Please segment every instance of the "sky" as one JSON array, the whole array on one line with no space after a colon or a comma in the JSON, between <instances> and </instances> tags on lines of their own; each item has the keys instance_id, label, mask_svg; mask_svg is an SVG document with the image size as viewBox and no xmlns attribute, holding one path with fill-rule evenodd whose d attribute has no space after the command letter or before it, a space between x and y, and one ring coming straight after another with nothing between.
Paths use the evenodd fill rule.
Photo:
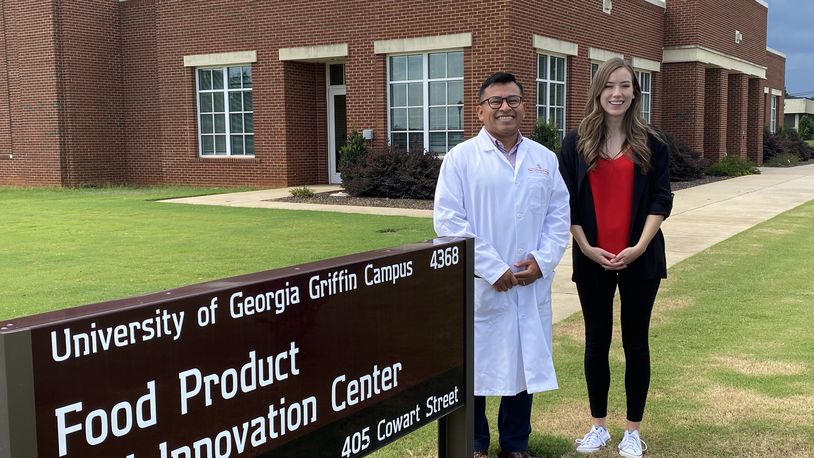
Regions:
<instances>
[{"instance_id":1,"label":"sky","mask_svg":"<svg viewBox=\"0 0 814 458\"><path fill-rule=\"evenodd\" d=\"M814 0L765 0L769 6L768 13L768 27L767 46L781 52L786 55L786 89L792 95L797 95L809 97L814 96Z\"/></svg>"}]
</instances>

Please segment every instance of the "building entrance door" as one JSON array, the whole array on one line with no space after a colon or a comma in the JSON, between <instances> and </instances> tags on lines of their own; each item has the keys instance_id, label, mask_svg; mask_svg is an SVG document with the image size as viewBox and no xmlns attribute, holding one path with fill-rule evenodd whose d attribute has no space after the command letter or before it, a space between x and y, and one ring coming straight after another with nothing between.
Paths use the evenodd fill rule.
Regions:
<instances>
[{"instance_id":1,"label":"building entrance door","mask_svg":"<svg viewBox=\"0 0 814 458\"><path fill-rule=\"evenodd\" d=\"M329 137L328 142L328 146L329 182L333 184L341 183L341 178L338 169L340 158L339 150L345 144L347 137L346 102L346 89L344 83L344 64L329 64L327 67L327 91L328 133Z\"/></svg>"}]
</instances>

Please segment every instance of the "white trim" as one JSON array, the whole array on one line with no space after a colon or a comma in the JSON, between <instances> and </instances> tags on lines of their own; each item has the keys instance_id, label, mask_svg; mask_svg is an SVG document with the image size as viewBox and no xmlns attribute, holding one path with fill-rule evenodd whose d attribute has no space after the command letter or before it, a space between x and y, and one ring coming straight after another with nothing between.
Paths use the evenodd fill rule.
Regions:
<instances>
[{"instance_id":1,"label":"white trim","mask_svg":"<svg viewBox=\"0 0 814 458\"><path fill-rule=\"evenodd\" d=\"M766 47L767 52L774 54L783 58L787 58L787 56L786 54L774 49L767 46L767 49Z\"/></svg>"},{"instance_id":2,"label":"white trim","mask_svg":"<svg viewBox=\"0 0 814 458\"><path fill-rule=\"evenodd\" d=\"M666 9L666 0L644 0L647 2L660 7Z\"/></svg>"},{"instance_id":3,"label":"white trim","mask_svg":"<svg viewBox=\"0 0 814 458\"><path fill-rule=\"evenodd\" d=\"M663 49L663 63L699 62L740 72L745 74L763 79L766 79L766 67L732 56L700 46L693 45L689 46L679 46Z\"/></svg>"},{"instance_id":4,"label":"white trim","mask_svg":"<svg viewBox=\"0 0 814 458\"><path fill-rule=\"evenodd\" d=\"M533 37L533 46L538 52L547 53L554 53L569 56L578 56L578 45L574 43L534 34Z\"/></svg>"},{"instance_id":5,"label":"white trim","mask_svg":"<svg viewBox=\"0 0 814 458\"><path fill-rule=\"evenodd\" d=\"M660 72L660 68L661 64L660 62L642 58L634 57L632 59L632 67L635 69L643 70L651 72Z\"/></svg>"},{"instance_id":6,"label":"white trim","mask_svg":"<svg viewBox=\"0 0 814 458\"><path fill-rule=\"evenodd\" d=\"M284 48L280 48L278 53L280 61L293 61L318 62L325 62L331 60L337 60L348 56L348 43L342 43L340 44L334 44L298 47Z\"/></svg>"},{"instance_id":7,"label":"white trim","mask_svg":"<svg viewBox=\"0 0 814 458\"><path fill-rule=\"evenodd\" d=\"M457 34L433 36L408 38L403 39L383 40L374 41L374 54L388 54L405 53L422 52L470 47L472 46L472 33Z\"/></svg>"},{"instance_id":8,"label":"white trim","mask_svg":"<svg viewBox=\"0 0 814 458\"><path fill-rule=\"evenodd\" d=\"M768 9L769 7L768 3L763 0L756 0L756 2L765 7Z\"/></svg>"},{"instance_id":9,"label":"white trim","mask_svg":"<svg viewBox=\"0 0 814 458\"><path fill-rule=\"evenodd\" d=\"M777 96L783 96L783 94L782 90L775 89L771 89L771 94Z\"/></svg>"},{"instance_id":10,"label":"white trim","mask_svg":"<svg viewBox=\"0 0 814 458\"><path fill-rule=\"evenodd\" d=\"M589 60L593 60L603 62L615 57L624 58L624 54L614 52L602 49L597 48L589 47L588 52L588 56Z\"/></svg>"},{"instance_id":11,"label":"white trim","mask_svg":"<svg viewBox=\"0 0 814 458\"><path fill-rule=\"evenodd\" d=\"M257 62L257 58L256 51L241 51L239 52L216 53L210 54L188 55L183 57L184 65L186 67L224 66L239 64L248 64Z\"/></svg>"},{"instance_id":12,"label":"white trim","mask_svg":"<svg viewBox=\"0 0 814 458\"><path fill-rule=\"evenodd\" d=\"M764 94L768 94L770 90L768 86L764 86Z\"/></svg>"},{"instance_id":13,"label":"white trim","mask_svg":"<svg viewBox=\"0 0 814 458\"><path fill-rule=\"evenodd\" d=\"M334 109L334 96L346 95L346 86L330 86L329 83L326 87L327 102L328 134L328 159L329 163L328 172L328 179L330 184L337 184L341 183L341 176L337 169L336 156L335 150L336 150L335 122ZM326 73L328 70L326 65L326 67Z\"/></svg>"},{"instance_id":14,"label":"white trim","mask_svg":"<svg viewBox=\"0 0 814 458\"><path fill-rule=\"evenodd\" d=\"M784 99L784 112L787 114L793 114L797 115L802 114L810 114L814 115L814 101L807 99Z\"/></svg>"}]
</instances>

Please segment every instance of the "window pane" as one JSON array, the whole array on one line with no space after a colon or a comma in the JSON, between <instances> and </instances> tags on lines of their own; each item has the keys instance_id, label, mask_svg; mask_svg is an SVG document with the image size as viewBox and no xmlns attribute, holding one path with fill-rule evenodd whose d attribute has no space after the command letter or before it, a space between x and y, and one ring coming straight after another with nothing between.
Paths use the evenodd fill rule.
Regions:
<instances>
[{"instance_id":1,"label":"window pane","mask_svg":"<svg viewBox=\"0 0 814 458\"><path fill-rule=\"evenodd\" d=\"M403 107L407 105L407 84L392 84L391 87L391 107Z\"/></svg>"},{"instance_id":2,"label":"window pane","mask_svg":"<svg viewBox=\"0 0 814 458\"><path fill-rule=\"evenodd\" d=\"M407 130L407 109L402 108L398 109L391 109L391 130L400 131Z\"/></svg>"},{"instance_id":3,"label":"window pane","mask_svg":"<svg viewBox=\"0 0 814 458\"><path fill-rule=\"evenodd\" d=\"M447 54L447 77L463 77L463 52L452 52Z\"/></svg>"},{"instance_id":4,"label":"window pane","mask_svg":"<svg viewBox=\"0 0 814 458\"><path fill-rule=\"evenodd\" d=\"M429 119L430 123L429 128L432 130L446 130L446 107L434 107L429 109Z\"/></svg>"},{"instance_id":5,"label":"window pane","mask_svg":"<svg viewBox=\"0 0 814 458\"><path fill-rule=\"evenodd\" d=\"M448 93L448 104L463 104L463 81L450 81L447 83Z\"/></svg>"},{"instance_id":6,"label":"window pane","mask_svg":"<svg viewBox=\"0 0 814 458\"><path fill-rule=\"evenodd\" d=\"M207 69L207 70L202 69L198 70L199 80L199 86L200 90L212 90L211 71Z\"/></svg>"},{"instance_id":7,"label":"window pane","mask_svg":"<svg viewBox=\"0 0 814 458\"><path fill-rule=\"evenodd\" d=\"M231 135L231 155L244 155L244 150L243 135Z\"/></svg>"},{"instance_id":8,"label":"window pane","mask_svg":"<svg viewBox=\"0 0 814 458\"><path fill-rule=\"evenodd\" d=\"M230 133L243 133L243 115L239 114L230 114Z\"/></svg>"},{"instance_id":9,"label":"window pane","mask_svg":"<svg viewBox=\"0 0 814 458\"><path fill-rule=\"evenodd\" d=\"M245 154L250 155L254 155L255 151L253 135L248 135L246 136L245 137Z\"/></svg>"},{"instance_id":10,"label":"window pane","mask_svg":"<svg viewBox=\"0 0 814 458\"><path fill-rule=\"evenodd\" d=\"M413 151L424 151L424 138L422 133L409 133L409 149Z\"/></svg>"},{"instance_id":11,"label":"window pane","mask_svg":"<svg viewBox=\"0 0 814 458\"><path fill-rule=\"evenodd\" d=\"M557 65L556 63L557 59L553 57L549 57L549 70L548 79L551 80L557 80Z\"/></svg>"},{"instance_id":12,"label":"window pane","mask_svg":"<svg viewBox=\"0 0 814 458\"><path fill-rule=\"evenodd\" d=\"M450 149L464 140L463 132L449 132L448 137L448 146Z\"/></svg>"},{"instance_id":13,"label":"window pane","mask_svg":"<svg viewBox=\"0 0 814 458\"><path fill-rule=\"evenodd\" d=\"M344 85L344 64L329 64L329 85Z\"/></svg>"},{"instance_id":14,"label":"window pane","mask_svg":"<svg viewBox=\"0 0 814 458\"><path fill-rule=\"evenodd\" d=\"M243 73L243 87L246 88L251 88L252 86L252 71L250 66L245 66L247 67L242 67Z\"/></svg>"},{"instance_id":15,"label":"window pane","mask_svg":"<svg viewBox=\"0 0 814 458\"><path fill-rule=\"evenodd\" d=\"M408 61L408 79L413 80L418 80L422 79L423 75L423 57L420 55L413 55L407 57Z\"/></svg>"},{"instance_id":16,"label":"window pane","mask_svg":"<svg viewBox=\"0 0 814 458\"><path fill-rule=\"evenodd\" d=\"M242 104L242 92L229 92L229 111L233 112L238 111L243 111Z\"/></svg>"},{"instance_id":17,"label":"window pane","mask_svg":"<svg viewBox=\"0 0 814 458\"><path fill-rule=\"evenodd\" d=\"M537 87L537 105L545 105L547 104L546 97L546 83L540 82L538 82Z\"/></svg>"},{"instance_id":18,"label":"window pane","mask_svg":"<svg viewBox=\"0 0 814 458\"><path fill-rule=\"evenodd\" d=\"M214 154L215 151L214 146L214 140L213 136L207 135L202 137L202 154Z\"/></svg>"},{"instance_id":19,"label":"window pane","mask_svg":"<svg viewBox=\"0 0 814 458\"><path fill-rule=\"evenodd\" d=\"M243 115L244 128L244 132L247 133L253 133L253 114L251 113L247 113Z\"/></svg>"},{"instance_id":20,"label":"window pane","mask_svg":"<svg viewBox=\"0 0 814 458\"><path fill-rule=\"evenodd\" d=\"M216 135L215 138L215 153L218 154L226 154L226 136L224 135Z\"/></svg>"},{"instance_id":21,"label":"window pane","mask_svg":"<svg viewBox=\"0 0 814 458\"><path fill-rule=\"evenodd\" d=\"M243 107L244 111L252 111L253 109L252 91L245 91L241 94L243 94Z\"/></svg>"},{"instance_id":22,"label":"window pane","mask_svg":"<svg viewBox=\"0 0 814 458\"><path fill-rule=\"evenodd\" d=\"M408 125L408 130L423 130L423 108L410 108L408 111L408 118L409 116Z\"/></svg>"},{"instance_id":23,"label":"window pane","mask_svg":"<svg viewBox=\"0 0 814 458\"><path fill-rule=\"evenodd\" d=\"M429 138L430 140L429 151L433 153L447 153L446 144L446 132L431 132Z\"/></svg>"},{"instance_id":24,"label":"window pane","mask_svg":"<svg viewBox=\"0 0 814 458\"><path fill-rule=\"evenodd\" d=\"M215 114L214 117L214 132L217 133L225 133L225 116L222 114Z\"/></svg>"},{"instance_id":25,"label":"window pane","mask_svg":"<svg viewBox=\"0 0 814 458\"><path fill-rule=\"evenodd\" d=\"M213 133L213 124L212 115L208 114L203 114L200 116L201 124L201 133Z\"/></svg>"},{"instance_id":26,"label":"window pane","mask_svg":"<svg viewBox=\"0 0 814 458\"><path fill-rule=\"evenodd\" d=\"M643 94L642 100L643 104L644 111L650 112L650 95L648 94Z\"/></svg>"},{"instance_id":27,"label":"window pane","mask_svg":"<svg viewBox=\"0 0 814 458\"><path fill-rule=\"evenodd\" d=\"M446 78L446 53L437 53L435 54L429 54L429 78Z\"/></svg>"},{"instance_id":28,"label":"window pane","mask_svg":"<svg viewBox=\"0 0 814 458\"><path fill-rule=\"evenodd\" d=\"M406 70L407 60L407 56L396 56L391 58L391 64L390 75L391 81L402 81L406 80L407 74Z\"/></svg>"},{"instance_id":29,"label":"window pane","mask_svg":"<svg viewBox=\"0 0 814 458\"><path fill-rule=\"evenodd\" d=\"M237 89L241 88L242 80L242 67L229 67L228 70L228 87L231 89Z\"/></svg>"},{"instance_id":30,"label":"window pane","mask_svg":"<svg viewBox=\"0 0 814 458\"><path fill-rule=\"evenodd\" d=\"M448 115L448 129L463 129L461 115L462 107L450 106L447 111Z\"/></svg>"},{"instance_id":31,"label":"window pane","mask_svg":"<svg viewBox=\"0 0 814 458\"><path fill-rule=\"evenodd\" d=\"M557 81L564 82L565 80L565 62L563 58L554 57L551 58L554 70L552 72L551 78Z\"/></svg>"},{"instance_id":32,"label":"window pane","mask_svg":"<svg viewBox=\"0 0 814 458\"><path fill-rule=\"evenodd\" d=\"M213 108L212 101L212 93L201 93L199 97L200 99L200 113L211 113Z\"/></svg>"},{"instance_id":33,"label":"window pane","mask_svg":"<svg viewBox=\"0 0 814 458\"><path fill-rule=\"evenodd\" d=\"M547 121L546 116L546 110L545 106L538 106L537 113L537 119L540 120Z\"/></svg>"},{"instance_id":34,"label":"window pane","mask_svg":"<svg viewBox=\"0 0 814 458\"><path fill-rule=\"evenodd\" d=\"M564 109L560 108L558 108L554 110L554 120L557 126L560 130L563 128L564 124Z\"/></svg>"},{"instance_id":35,"label":"window pane","mask_svg":"<svg viewBox=\"0 0 814 458\"><path fill-rule=\"evenodd\" d=\"M554 94L554 99L551 105L560 106L560 107L565 105L564 100L564 91L565 87L561 84L553 84Z\"/></svg>"},{"instance_id":36,"label":"window pane","mask_svg":"<svg viewBox=\"0 0 814 458\"><path fill-rule=\"evenodd\" d=\"M429 82L429 105L446 105L446 82Z\"/></svg>"},{"instance_id":37,"label":"window pane","mask_svg":"<svg viewBox=\"0 0 814 458\"><path fill-rule=\"evenodd\" d=\"M538 66L537 79L547 79L547 64L546 55L538 55Z\"/></svg>"},{"instance_id":38,"label":"window pane","mask_svg":"<svg viewBox=\"0 0 814 458\"><path fill-rule=\"evenodd\" d=\"M213 101L213 112L223 113L225 111L224 106L224 92L212 93Z\"/></svg>"},{"instance_id":39,"label":"window pane","mask_svg":"<svg viewBox=\"0 0 814 458\"><path fill-rule=\"evenodd\" d=\"M407 133L392 133L392 146L398 148L403 149L407 149Z\"/></svg>"},{"instance_id":40,"label":"window pane","mask_svg":"<svg viewBox=\"0 0 814 458\"><path fill-rule=\"evenodd\" d=\"M223 69L212 69L212 88L217 90L218 89L223 89Z\"/></svg>"},{"instance_id":41,"label":"window pane","mask_svg":"<svg viewBox=\"0 0 814 458\"><path fill-rule=\"evenodd\" d=\"M421 83L412 83L408 85L408 106L423 106L423 88Z\"/></svg>"}]
</instances>

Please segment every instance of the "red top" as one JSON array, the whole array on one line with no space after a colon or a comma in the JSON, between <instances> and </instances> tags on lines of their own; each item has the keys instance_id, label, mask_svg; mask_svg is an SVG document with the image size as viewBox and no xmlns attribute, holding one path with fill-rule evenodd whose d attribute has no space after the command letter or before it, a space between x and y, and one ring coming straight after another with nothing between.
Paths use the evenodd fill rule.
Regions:
<instances>
[{"instance_id":1,"label":"red top","mask_svg":"<svg viewBox=\"0 0 814 458\"><path fill-rule=\"evenodd\" d=\"M634 164L629 157L631 146L627 146L617 158L612 160L598 159L596 167L587 174L591 187L597 223L597 246L611 253L616 254L629 246L629 236L631 219Z\"/></svg>"}]
</instances>

